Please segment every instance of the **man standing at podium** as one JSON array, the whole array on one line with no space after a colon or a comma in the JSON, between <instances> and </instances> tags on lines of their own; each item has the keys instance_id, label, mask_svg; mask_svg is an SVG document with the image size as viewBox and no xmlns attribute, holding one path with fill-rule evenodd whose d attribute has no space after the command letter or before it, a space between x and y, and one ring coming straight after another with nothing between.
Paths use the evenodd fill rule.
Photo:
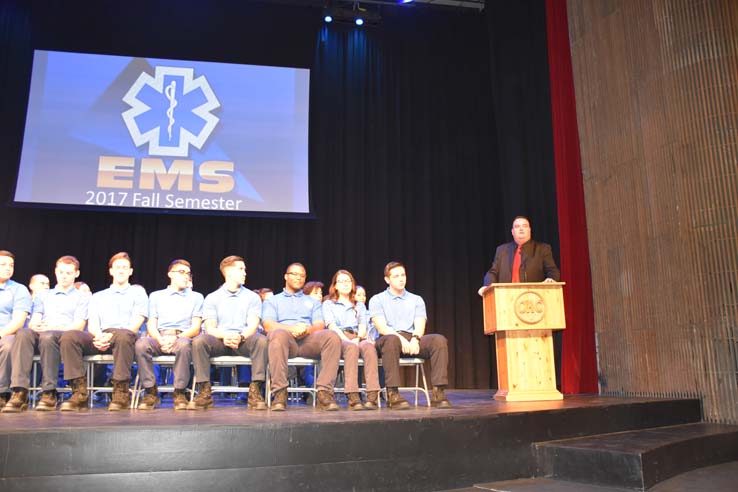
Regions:
<instances>
[{"instance_id":1,"label":"man standing at podium","mask_svg":"<svg viewBox=\"0 0 738 492\"><path fill-rule=\"evenodd\" d=\"M560 273L553 258L550 244L537 242L531 239L531 228L529 218L522 216L516 216L513 222L511 230L513 241L501 245L497 248L492 266L484 277L484 284L478 291L480 297L491 283L543 282L558 282L560 278Z\"/></svg>"}]
</instances>

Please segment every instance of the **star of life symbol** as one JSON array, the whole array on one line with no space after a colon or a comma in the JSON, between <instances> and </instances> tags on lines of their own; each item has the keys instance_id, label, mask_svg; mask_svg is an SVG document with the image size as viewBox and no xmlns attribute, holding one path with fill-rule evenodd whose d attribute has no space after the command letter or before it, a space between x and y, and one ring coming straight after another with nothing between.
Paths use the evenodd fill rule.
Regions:
<instances>
[{"instance_id":1,"label":"star of life symbol","mask_svg":"<svg viewBox=\"0 0 738 492\"><path fill-rule=\"evenodd\" d=\"M210 112L220 107L220 103L203 74L195 79L193 69L176 67L156 66L154 77L143 71L122 99L130 108L121 114L134 144L138 147L148 143L148 154L158 156L187 157L189 153L189 145L201 150L220 119ZM161 133L162 127L166 128L165 136Z\"/></svg>"}]
</instances>

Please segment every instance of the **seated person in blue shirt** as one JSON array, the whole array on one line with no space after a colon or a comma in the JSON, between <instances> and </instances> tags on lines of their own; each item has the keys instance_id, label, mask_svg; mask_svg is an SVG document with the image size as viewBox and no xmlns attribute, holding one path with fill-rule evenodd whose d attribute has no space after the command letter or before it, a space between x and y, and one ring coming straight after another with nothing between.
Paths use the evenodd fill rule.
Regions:
<instances>
[{"instance_id":1,"label":"seated person in blue shirt","mask_svg":"<svg viewBox=\"0 0 738 492\"><path fill-rule=\"evenodd\" d=\"M200 333L203 304L203 295L193 291L187 287L191 276L191 265L186 259L175 259L168 267L169 286L165 289L153 292L149 297L149 315L146 328L149 336L140 338L135 345L135 351L141 383L145 390L143 398L137 408L141 410L150 410L155 408L160 402L152 357L167 354L174 354L175 358L174 369L174 400L173 405L175 410L186 410L188 404L186 390L190 377L190 368L192 361L192 339Z\"/></svg>"},{"instance_id":2,"label":"seated person in blue shirt","mask_svg":"<svg viewBox=\"0 0 738 492\"><path fill-rule=\"evenodd\" d=\"M0 249L0 409L6 404L9 398L10 379L11 373L10 354L15 335L24 325L26 320L32 309L32 301L28 289L23 285L12 280L15 257L10 251Z\"/></svg>"},{"instance_id":3,"label":"seated person in blue shirt","mask_svg":"<svg viewBox=\"0 0 738 492\"><path fill-rule=\"evenodd\" d=\"M112 400L108 407L109 411L119 411L130 407L130 386L131 372L135 354L135 342L140 328L148 314L148 298L143 287L131 285L129 281L133 273L132 262L127 252L119 252L109 259L109 273L112 278L111 286L92 295L89 302L89 318L88 331L69 332L62 337L61 344L62 359L65 367L65 378L70 380L74 394L60 406L62 411L74 411L84 408L87 402L87 392L83 356L113 353L113 370L112 379L113 387Z\"/></svg>"},{"instance_id":4,"label":"seated person in blue shirt","mask_svg":"<svg viewBox=\"0 0 738 492\"><path fill-rule=\"evenodd\" d=\"M30 279L28 286L32 299L35 299L38 294L42 292L50 290L50 280L46 275L42 274L33 274Z\"/></svg>"},{"instance_id":5,"label":"seated person in blue shirt","mask_svg":"<svg viewBox=\"0 0 738 492\"><path fill-rule=\"evenodd\" d=\"M53 289L39 294L33 304L33 309L29 327L18 331L11 352L11 387L13 391L12 397L3 408L2 412L20 412L28 407L28 392L34 353L39 352L43 377L41 382L42 396L36 407L40 411L56 410L57 400L57 378L59 371L61 338L68 333L82 333L86 322L89 297L84 295L74 287L74 281L80 275L79 262L74 256L63 256L56 261L55 272L57 283ZM65 366L65 379L69 376Z\"/></svg>"},{"instance_id":6,"label":"seated person in blue shirt","mask_svg":"<svg viewBox=\"0 0 738 492\"><path fill-rule=\"evenodd\" d=\"M286 410L288 379L288 358L292 357L321 358L321 367L316 384L318 389L317 402L320 409L333 411L338 409L333 393L341 352L341 341L336 333L325 329L320 302L302 292L306 277L305 267L300 262L288 265L284 276L285 286L282 292L266 300L263 305L262 315L264 328L268 335L269 363L274 399L271 409L276 412Z\"/></svg>"},{"instance_id":7,"label":"seated person in blue shirt","mask_svg":"<svg viewBox=\"0 0 738 492\"><path fill-rule=\"evenodd\" d=\"M405 290L406 274L404 265L398 262L389 262L384 269L384 279L388 286L386 290L372 297L369 304L370 316L380 336L375 343L382 358L388 395L388 404L391 409L409 409L409 403L400 396L398 389L400 385L400 371L399 358L404 355L431 359L431 380L433 387L431 406L439 408L451 408L445 394L445 387L448 383L448 356L447 339L441 334L425 334L426 322L427 318L425 304L422 298Z\"/></svg>"},{"instance_id":8,"label":"seated person in blue shirt","mask_svg":"<svg viewBox=\"0 0 738 492\"><path fill-rule=\"evenodd\" d=\"M364 303L358 302L355 297L356 292L355 281L351 273L344 269L336 271L330 284L328 298L322 305L323 315L327 327L337 333L341 339L342 345L342 356L344 360L345 384L345 391L348 396L348 405L350 410L372 410L378 408L379 383L378 378L378 356L373 342L366 340L367 330L367 315ZM358 368L359 352L364 362L364 372L366 381L367 401L363 405L360 397L358 380L359 366Z\"/></svg>"},{"instance_id":9,"label":"seated person in blue shirt","mask_svg":"<svg viewBox=\"0 0 738 492\"><path fill-rule=\"evenodd\" d=\"M211 393L210 372L210 357L229 355L236 355L250 357L252 361L252 381L249 387L248 400L248 409L265 410L267 406L262 395L262 386L266 379L267 351L267 338L258 331L261 314L261 301L260 296L244 286L246 278L246 268L244 259L238 256L228 256L221 261L220 270L225 280L223 285L205 298L203 313L205 332L193 341L193 358L198 395L187 408L191 410L204 410L214 405Z\"/></svg>"}]
</instances>

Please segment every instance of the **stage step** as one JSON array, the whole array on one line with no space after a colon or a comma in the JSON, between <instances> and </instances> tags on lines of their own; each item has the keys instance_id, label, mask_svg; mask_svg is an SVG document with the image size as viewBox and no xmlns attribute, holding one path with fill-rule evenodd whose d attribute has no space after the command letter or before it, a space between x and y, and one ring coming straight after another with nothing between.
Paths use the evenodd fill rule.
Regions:
<instances>
[{"instance_id":1,"label":"stage step","mask_svg":"<svg viewBox=\"0 0 738 492\"><path fill-rule=\"evenodd\" d=\"M583 483L625 488L633 490L646 490L658 483L681 473L698 468L738 460L738 426L703 423L687 424L544 442L534 444L539 476Z\"/></svg>"}]
</instances>

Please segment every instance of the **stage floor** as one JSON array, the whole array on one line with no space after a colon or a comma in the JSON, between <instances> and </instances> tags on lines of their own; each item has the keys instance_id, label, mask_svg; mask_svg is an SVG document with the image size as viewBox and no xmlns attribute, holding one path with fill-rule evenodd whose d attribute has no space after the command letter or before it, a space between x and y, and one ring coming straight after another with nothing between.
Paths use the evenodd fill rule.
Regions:
<instances>
[{"instance_id":1,"label":"stage floor","mask_svg":"<svg viewBox=\"0 0 738 492\"><path fill-rule=\"evenodd\" d=\"M171 395L163 399L163 405L152 411L129 410L120 412L109 412L104 404L96 403L95 408L78 412L40 412L32 409L18 414L0 414L0 432L27 431L39 431L49 429L60 429L112 427L147 427L196 425L259 426L270 424L369 422L380 420L402 420L479 418L537 412L566 411L579 408L608 407L620 404L631 405L665 400L654 398L620 398L591 395L566 396L563 401L521 402L500 402L492 399L495 390L451 390L446 392L454 408L442 410L426 407L422 395L419 400L420 405L404 411L390 410L384 407L376 411L350 411L345 408L345 400L338 403L342 405L341 410L334 412L321 411L305 404L291 404L285 412L257 411L247 410L245 403L234 399L216 397L216 406L205 411L173 411L171 404ZM412 403L412 392L402 394Z\"/></svg>"},{"instance_id":2,"label":"stage floor","mask_svg":"<svg viewBox=\"0 0 738 492\"><path fill-rule=\"evenodd\" d=\"M170 397L157 410L110 412L100 403L94 409L73 413L27 411L19 414L0 414L0 449L6 450L0 464L0 487L4 492L18 490L81 491L156 489L160 492L215 488L221 492L250 490L270 492L364 490L394 492L445 490L478 483L535 476L538 469L532 443L582 436L697 422L701 419L699 401L692 399L619 398L588 395L567 397L562 401L534 402L499 402L492 399L493 390L455 390L447 392L454 407L445 411L421 406L404 411L391 410L322 412L304 404L291 405L286 412L250 411L236 400L218 399L214 408L202 412L172 410Z\"/></svg>"}]
</instances>

